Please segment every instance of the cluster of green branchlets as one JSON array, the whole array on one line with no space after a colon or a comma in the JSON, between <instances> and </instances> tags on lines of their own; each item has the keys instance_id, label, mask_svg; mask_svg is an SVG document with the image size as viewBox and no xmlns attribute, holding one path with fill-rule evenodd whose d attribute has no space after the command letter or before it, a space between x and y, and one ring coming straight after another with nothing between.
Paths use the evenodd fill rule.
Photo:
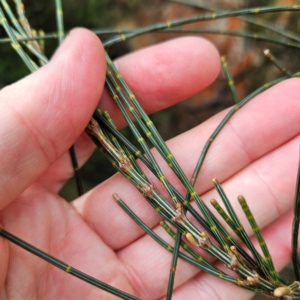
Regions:
<instances>
[{"instance_id":1,"label":"cluster of green branchlets","mask_svg":"<svg viewBox=\"0 0 300 300\"><path fill-rule=\"evenodd\" d=\"M140 145L140 150L131 144L117 129L108 113L97 109L86 130L94 142L118 170L122 174L136 187L148 202L163 218L161 225L175 241L174 247L168 244L141 221L115 193L114 198L132 219L158 243L173 254L167 291L167 298L171 300L177 261L178 257L216 277L257 293L260 293L272 298L288 297L292 299L300 299L299 282L288 282L277 273L265 242L245 199L239 195L238 200L260 245L263 255L258 252L243 227L218 181L214 179L213 182L225 206L226 212L215 199L211 201L213 206L237 236L250 251L250 256L235 238L224 227L212 213L193 188L209 148L221 130L236 111L262 91L292 76L298 76L299 74L290 75L276 60L268 50L265 55L284 73L283 77L265 84L240 102L238 99L225 57L221 59L226 78L235 102L234 108L228 113L209 138L202 151L190 181L186 176L149 118L107 54L107 66L106 87L122 113L135 138ZM55 37L62 43L64 35L61 0L55 0L58 32L54 34L43 34L39 37L31 28L25 16L22 0L15 0L18 20L5 0L0 0L12 26L7 20L0 6L0 21L8 36L3 42L9 41L32 73L48 61L43 52L43 39ZM184 19L171 21L139 29L121 32L107 31L101 34L115 35L103 44L108 46L148 32L164 31L184 31L179 26L197 21L210 20L227 17L293 10L299 10L300 6L269 7L222 12L216 9L211 13ZM0 235L67 272L124 299L138 299L127 294L86 275L23 241L0 228ZM249 16L239 17L246 22L253 23L284 37L285 41L268 35L264 36L252 33L209 30L212 32L260 39L299 48L300 38L296 35ZM188 191L185 196L181 195L165 176L155 159L145 139L150 141ZM294 263L298 268L297 242L299 223L299 175L298 178L295 203L294 235L293 244ZM138 163L138 158L159 180L174 204L170 204L150 181ZM201 251L206 251L236 273L235 277L220 270L201 256ZM200 231L186 216L187 211L191 214L204 230ZM73 149L71 149L74 170L79 169ZM191 205L190 199L194 200L200 210L201 214ZM36 57L37 62L33 61L22 46ZM199 252L195 251L189 244L199 247ZM205 29L195 29L194 32L209 31Z\"/></svg>"},{"instance_id":2,"label":"cluster of green branchlets","mask_svg":"<svg viewBox=\"0 0 300 300\"><path fill-rule=\"evenodd\" d=\"M178 177L182 175L174 166L174 158L167 147L159 136L153 128L153 123L145 115L132 93L122 80L121 76L108 58L107 73L107 86L133 133L141 145L147 161L147 165L152 164L151 170L160 180L163 175L164 181L161 180L167 191L174 190L168 194L172 200L175 193L179 202L174 202L174 208L158 192L154 186L147 178L141 168L135 169L131 162L132 158L139 158L141 151L133 148L129 142L114 135L116 128L107 112L103 113L99 109L87 128L87 132L91 135L96 144L100 146L116 167L140 191L148 202L160 213L163 218L185 236L190 243L206 251L222 262L237 273L239 277L235 278L218 270L182 241L180 241L181 246L198 261L202 263L199 267L213 275L243 287L263 294L277 297L283 291L282 286L289 286L288 282L279 276L275 269L269 252L257 225L244 198L240 196L239 201L259 242L264 256L262 257L255 248L240 222L229 201L217 180L213 182L224 203L228 213L220 213L251 252L254 258L250 258L240 246L238 251L234 244L239 245L229 233L224 234L225 229L219 230L223 227L212 215L208 209L203 214L206 223L209 218L215 228L206 224L206 228L211 228L209 232L222 246L223 250L213 243L205 232L197 232L183 212L181 204L183 197L170 185L155 161L143 136L148 138L174 171ZM173 247L162 242L126 205L116 193L114 197L124 210L149 234L167 250L173 251ZM164 221L162 225L171 236L176 239L176 235ZM293 298L299 297L299 291L293 291ZM133 122L130 117L130 112L139 128ZM170 271L174 273L173 266ZM177 254L180 258L181 251ZM122 145L126 148L122 151ZM183 178L178 178L183 182ZM198 214L198 219L202 217ZM214 199L213 204L217 203ZM172 156L172 162L169 161Z\"/></svg>"}]
</instances>

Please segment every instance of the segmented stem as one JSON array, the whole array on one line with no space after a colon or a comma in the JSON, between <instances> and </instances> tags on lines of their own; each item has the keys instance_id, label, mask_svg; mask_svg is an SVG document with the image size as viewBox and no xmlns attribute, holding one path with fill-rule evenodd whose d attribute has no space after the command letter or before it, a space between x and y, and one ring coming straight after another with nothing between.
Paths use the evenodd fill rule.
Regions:
<instances>
[{"instance_id":1,"label":"segmented stem","mask_svg":"<svg viewBox=\"0 0 300 300\"><path fill-rule=\"evenodd\" d=\"M225 56L221 56L221 60L224 73L229 87L235 104L238 104L239 101L238 98L234 84L234 81L229 71L227 61Z\"/></svg>"},{"instance_id":2,"label":"segmented stem","mask_svg":"<svg viewBox=\"0 0 300 300\"><path fill-rule=\"evenodd\" d=\"M15 236L10 233L4 229L0 228L0 236L1 236L20 247L29 252L37 256L58 268L73 276L78 278L86 282L99 288L123 299L132 300L138 300L139 298L133 296L107 284L78 270L58 259L52 256L37 248Z\"/></svg>"},{"instance_id":3,"label":"segmented stem","mask_svg":"<svg viewBox=\"0 0 300 300\"><path fill-rule=\"evenodd\" d=\"M274 264L265 241L263 237L260 229L256 222L256 221L244 197L239 195L238 200L246 216L257 239L265 257L265 260L268 266L269 271L271 278L274 282L276 285L279 281L278 277L278 273L276 272Z\"/></svg>"},{"instance_id":4,"label":"segmented stem","mask_svg":"<svg viewBox=\"0 0 300 300\"><path fill-rule=\"evenodd\" d=\"M280 71L281 72L288 77L289 77L293 76L288 72L287 71L285 67L281 66L281 65L271 52L269 49L265 49L264 51L264 55L277 67Z\"/></svg>"}]
</instances>

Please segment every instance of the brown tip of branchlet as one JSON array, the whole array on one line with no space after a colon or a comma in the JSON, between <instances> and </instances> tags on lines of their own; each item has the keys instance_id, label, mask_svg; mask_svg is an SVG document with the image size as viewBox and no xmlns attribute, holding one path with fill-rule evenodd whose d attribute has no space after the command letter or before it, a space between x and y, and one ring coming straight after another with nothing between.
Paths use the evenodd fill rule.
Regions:
<instances>
[{"instance_id":1,"label":"brown tip of branchlet","mask_svg":"<svg viewBox=\"0 0 300 300\"><path fill-rule=\"evenodd\" d=\"M114 200L118 202L122 200L121 199L115 192L112 196L113 196Z\"/></svg>"},{"instance_id":2,"label":"brown tip of branchlet","mask_svg":"<svg viewBox=\"0 0 300 300\"><path fill-rule=\"evenodd\" d=\"M268 57L270 54L270 50L269 49L265 49L264 51L264 55Z\"/></svg>"},{"instance_id":3,"label":"brown tip of branchlet","mask_svg":"<svg viewBox=\"0 0 300 300\"><path fill-rule=\"evenodd\" d=\"M215 186L218 182L219 181L215 178L213 178L212 181Z\"/></svg>"},{"instance_id":4,"label":"brown tip of branchlet","mask_svg":"<svg viewBox=\"0 0 300 300\"><path fill-rule=\"evenodd\" d=\"M210 202L212 205L216 204L217 203L216 199L211 199Z\"/></svg>"},{"instance_id":5,"label":"brown tip of branchlet","mask_svg":"<svg viewBox=\"0 0 300 300\"><path fill-rule=\"evenodd\" d=\"M245 200L244 196L240 195L239 195L237 199L238 199L239 202L245 201Z\"/></svg>"}]
</instances>

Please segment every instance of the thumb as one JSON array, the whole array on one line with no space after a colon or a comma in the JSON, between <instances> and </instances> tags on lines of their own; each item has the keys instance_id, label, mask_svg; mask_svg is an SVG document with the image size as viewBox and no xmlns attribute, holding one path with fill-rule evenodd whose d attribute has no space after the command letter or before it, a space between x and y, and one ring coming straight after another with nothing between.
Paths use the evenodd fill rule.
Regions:
<instances>
[{"instance_id":1,"label":"thumb","mask_svg":"<svg viewBox=\"0 0 300 300\"><path fill-rule=\"evenodd\" d=\"M2 139L0 146L0 163L1 167L0 180L0 209L2 209L40 176L47 168L53 162L66 151L67 151L86 126L99 100L103 90L106 66L103 48L98 38L92 33L84 29L76 29L69 35L48 64L29 76L12 85L0 91L0 135Z\"/></svg>"}]
</instances>

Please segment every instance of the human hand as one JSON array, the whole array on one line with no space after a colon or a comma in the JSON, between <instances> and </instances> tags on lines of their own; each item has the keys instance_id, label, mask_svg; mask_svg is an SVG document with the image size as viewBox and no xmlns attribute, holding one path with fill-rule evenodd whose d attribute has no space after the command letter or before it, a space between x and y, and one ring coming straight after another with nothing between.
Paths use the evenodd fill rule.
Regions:
<instances>
[{"instance_id":1,"label":"human hand","mask_svg":"<svg viewBox=\"0 0 300 300\"><path fill-rule=\"evenodd\" d=\"M97 38L86 30L80 29L72 32L47 66L15 84L2 90L0 94L1 116L1 180L0 223L4 228L28 242L90 275L143 299L160 299L165 295L171 260L171 255L151 240L118 206L110 197L116 191L124 200L151 228L168 239L158 225L160 218L146 203L135 189L119 173L70 204L56 195L64 183L72 174L68 150L74 142L78 158L81 165L95 148L88 137L82 133L102 94L101 105L110 112L119 127L124 125L115 106L103 90L105 75L105 62L103 50ZM262 94L245 106L229 123L214 142L196 184L196 190L208 201L217 194L212 190L211 178L217 177L221 181L226 192L234 200L239 193L245 195L260 226L265 228L263 232L278 268L284 266L290 258L290 239L293 198L298 158L299 113L298 88L299 80L293 79L280 84ZM219 59L216 50L206 41L195 38L185 38L149 48L118 60L117 66L148 113L167 107L199 91L213 81L219 70ZM113 299L114 297L72 277L10 243L0 238L0 279L1 299L47 299ZM173 299L229 299L244 299L252 297L250 293L219 280L179 261L176 274L176 288ZM189 178L201 150L209 136L226 112L222 112L194 129L169 141L169 146ZM172 172L164 168L167 177L174 181ZM191 65L186 65L186 57L190 57Z\"/></svg>"}]
</instances>

